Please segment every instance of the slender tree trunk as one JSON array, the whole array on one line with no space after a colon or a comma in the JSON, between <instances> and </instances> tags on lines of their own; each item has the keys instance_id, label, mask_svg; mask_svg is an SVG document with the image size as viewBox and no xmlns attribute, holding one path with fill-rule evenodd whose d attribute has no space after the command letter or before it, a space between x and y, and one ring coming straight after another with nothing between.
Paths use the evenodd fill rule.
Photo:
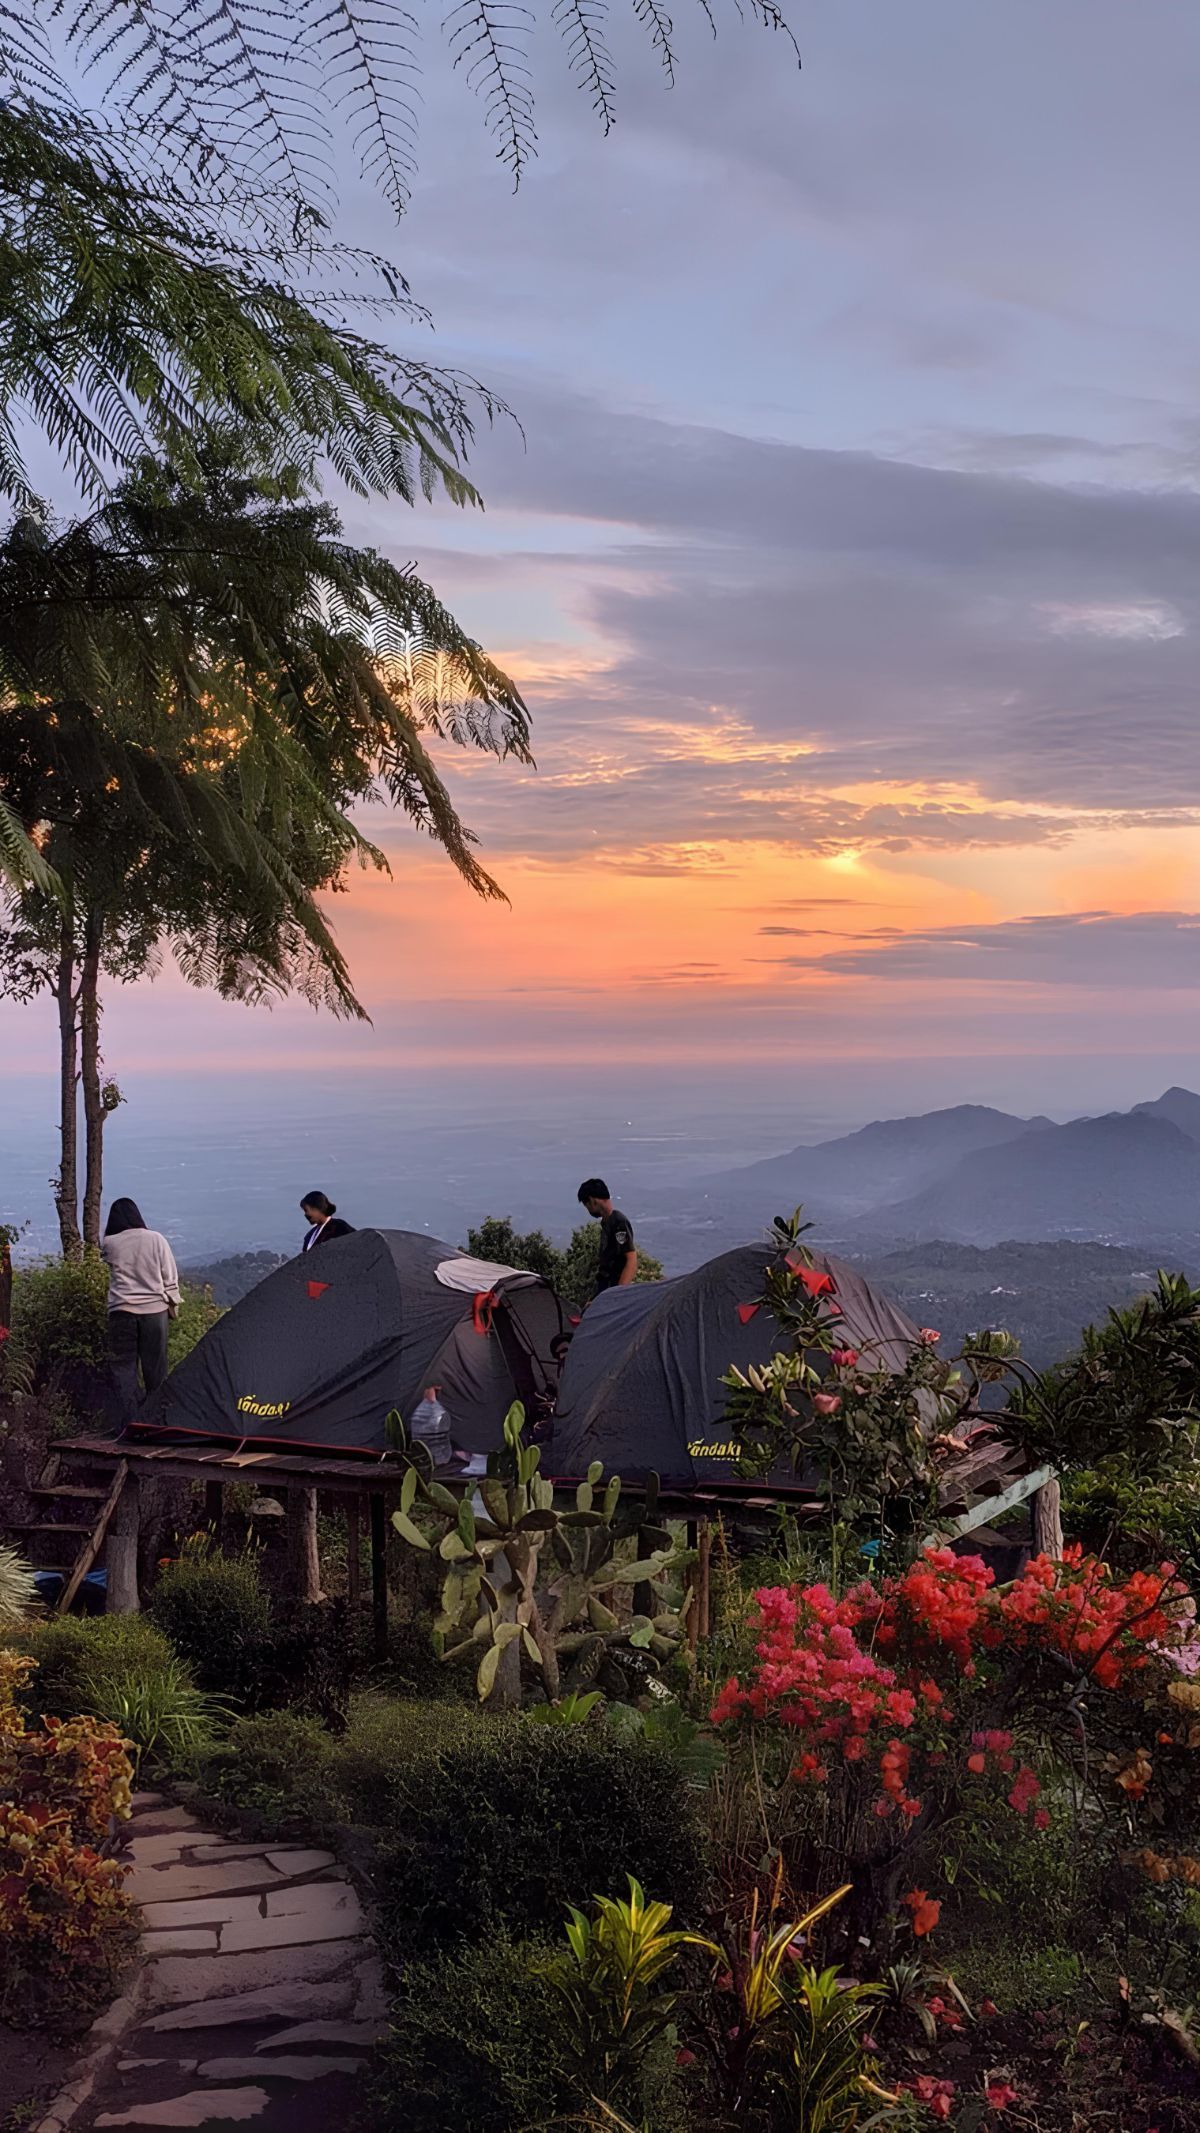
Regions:
<instances>
[{"instance_id":1,"label":"slender tree trunk","mask_svg":"<svg viewBox=\"0 0 1200 2133\"><path fill-rule=\"evenodd\" d=\"M103 1137L105 1113L101 1082L99 974L103 924L101 914L93 910L88 912L84 934L84 947L80 983L80 1014L82 1082L85 1129L85 1179L83 1201L83 1245L99 1248L103 1176Z\"/></svg>"},{"instance_id":2,"label":"slender tree trunk","mask_svg":"<svg viewBox=\"0 0 1200 2133\"><path fill-rule=\"evenodd\" d=\"M70 916L64 916L60 923L59 956L54 987L60 1035L60 1167L54 1190L63 1256L71 1260L81 1256L82 1246L78 1209L78 1134L77 1127L78 1039L76 973L73 930Z\"/></svg>"}]
</instances>

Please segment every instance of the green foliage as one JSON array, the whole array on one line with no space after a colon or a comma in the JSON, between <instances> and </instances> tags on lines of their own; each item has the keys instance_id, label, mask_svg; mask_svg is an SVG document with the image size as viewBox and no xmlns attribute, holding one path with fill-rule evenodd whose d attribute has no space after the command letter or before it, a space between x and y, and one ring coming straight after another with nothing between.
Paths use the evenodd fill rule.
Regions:
<instances>
[{"instance_id":1,"label":"green foliage","mask_svg":"<svg viewBox=\"0 0 1200 2133\"><path fill-rule=\"evenodd\" d=\"M636 1736L669 1754L675 1759L687 1783L699 1792L705 1792L714 1778L726 1766L727 1754L724 1742L673 1699L662 1699L639 1706L613 1704L608 1707L607 1718L610 1726L627 1737Z\"/></svg>"},{"instance_id":2,"label":"green foliage","mask_svg":"<svg viewBox=\"0 0 1200 2133\"><path fill-rule=\"evenodd\" d=\"M1103 1325L1086 1328L1079 1352L1020 1394L1012 1403L1025 1439L1063 1471L1095 1469L1118 1488L1127 1480L1145 1486L1172 1485L1177 1478L1193 1476L1200 1439L1200 1291L1183 1276L1159 1272L1153 1293L1126 1308L1112 1309Z\"/></svg>"},{"instance_id":3,"label":"green foliage","mask_svg":"<svg viewBox=\"0 0 1200 2133\"><path fill-rule=\"evenodd\" d=\"M972 1335L957 1363L938 1354L936 1332L915 1342L899 1370L885 1358L847 1344L833 1274L817 1267L801 1239L807 1228L799 1209L774 1223L775 1257L767 1269L761 1304L774 1318L783 1342L766 1364L730 1369L722 1381L728 1391L726 1418L739 1447L738 1470L748 1477L761 1477L783 1459L826 1499L836 1558L865 1538L877 1539L888 1556L912 1557L937 1513L943 1462L939 1445L983 1385L1000 1382L1017 1361L1018 1345L1008 1334L992 1330Z\"/></svg>"},{"instance_id":4,"label":"green foliage","mask_svg":"<svg viewBox=\"0 0 1200 2133\"><path fill-rule=\"evenodd\" d=\"M238 1719L218 1745L200 1743L192 1765L203 1790L261 1817L269 1829L285 1833L296 1827L318 1836L345 1824L348 1813L346 1798L338 1783L335 1765L336 1743L316 1719L279 1711Z\"/></svg>"},{"instance_id":5,"label":"green foliage","mask_svg":"<svg viewBox=\"0 0 1200 2133\"><path fill-rule=\"evenodd\" d=\"M892 2114L870 2108L884 2098L875 2062L863 2052L862 2033L879 1996L878 1986L844 1983L833 1968L819 1973L807 1964L796 1964L786 1976L781 2000L778 2038L766 2055L761 2079L771 2095L768 2122L784 2133L799 2125L808 2133L856 2133L868 2117L878 2127L894 2121Z\"/></svg>"},{"instance_id":6,"label":"green foliage","mask_svg":"<svg viewBox=\"0 0 1200 2133\"><path fill-rule=\"evenodd\" d=\"M582 1310L595 1296L598 1273L600 1241L599 1224L590 1221L576 1228L566 1248L557 1247L541 1229L519 1234L510 1218L486 1217L478 1227L468 1231L468 1248L474 1256L538 1274L549 1281L564 1302ZM638 1247L637 1282L657 1282L663 1278L662 1263Z\"/></svg>"},{"instance_id":7,"label":"green foliage","mask_svg":"<svg viewBox=\"0 0 1200 2133\"><path fill-rule=\"evenodd\" d=\"M27 1396L55 1390L79 1372L99 1378L108 1371L107 1269L97 1253L87 1253L79 1260L47 1258L14 1268L11 1337L0 1348L0 1384L10 1396Z\"/></svg>"},{"instance_id":8,"label":"green foliage","mask_svg":"<svg viewBox=\"0 0 1200 2133\"><path fill-rule=\"evenodd\" d=\"M423 31L417 19L339 6L303 24L278 0L265 8L252 33L235 18L227 36L212 42L212 19L203 5L189 3L163 19L134 0L36 0L20 13L0 14L0 64L6 88L35 82L57 110L73 106L77 76L95 69L101 77L105 112L137 169L156 146L155 172L197 172L232 217L277 196L280 273L297 274L304 251L334 209L330 173L349 151L362 179L381 194L398 217L407 205L416 169ZM537 11L514 17L489 2L477 12L453 13L442 24L450 59L480 99L487 135L515 187L537 147L532 67ZM547 10L565 45L568 68L607 134L615 118L616 64L602 16ZM679 58L673 19L659 8L647 14L635 5L631 12L671 85ZM774 0L757 0L753 19L784 36L798 65L798 49ZM58 27L70 62L59 70L48 33ZM329 123L336 113L341 141Z\"/></svg>"},{"instance_id":9,"label":"green foliage","mask_svg":"<svg viewBox=\"0 0 1200 2133\"><path fill-rule=\"evenodd\" d=\"M170 1769L186 1768L213 1738L216 1729L235 1715L226 1704L198 1689L187 1666L175 1656L158 1668L129 1670L124 1677L109 1681L101 1692L87 1683L88 1709L96 1709L101 1693L107 1707L103 1715L111 1717L134 1748L139 1767L146 1763Z\"/></svg>"},{"instance_id":10,"label":"green foliage","mask_svg":"<svg viewBox=\"0 0 1200 2133\"><path fill-rule=\"evenodd\" d=\"M163 1568L153 1589L149 1611L151 1619L192 1669L198 1685L204 1690L226 1695L238 1702L254 1703L258 1696L271 1629L270 1609L255 1556L225 1557L204 1542L190 1543L179 1559Z\"/></svg>"},{"instance_id":11,"label":"green foliage","mask_svg":"<svg viewBox=\"0 0 1200 2133\"><path fill-rule=\"evenodd\" d=\"M556 2123L573 2101L563 2050L561 2010L551 1988L564 1969L562 1949L544 1941L491 1932L431 1957L406 1962L400 1974L388 2035L376 2059L371 2098L379 2133L524 2133Z\"/></svg>"},{"instance_id":12,"label":"green foliage","mask_svg":"<svg viewBox=\"0 0 1200 2133\"><path fill-rule=\"evenodd\" d=\"M464 1738L394 1770L373 1801L382 1857L380 1878L385 1938L394 1953L506 1928L519 1933L554 1932L580 1891L610 1886L628 1873L653 1886L686 1917L695 1913L705 1880L705 1850L694 1798L675 1757L641 1740L621 1740L606 1728L592 1726L555 1728L513 1718L477 1722Z\"/></svg>"},{"instance_id":13,"label":"green foliage","mask_svg":"<svg viewBox=\"0 0 1200 2133\"><path fill-rule=\"evenodd\" d=\"M432 1544L426 1528L441 1529L436 1551L447 1567L435 1629L446 1658L476 1661L478 1697L516 1701L521 1651L539 1671L549 1701L559 1697L564 1660L570 1668L569 1689L595 1684L611 1695L626 1696L632 1679L655 1673L679 1648L684 1621L664 1582L692 1560L654 1520L656 1492L621 1514L619 1476L599 1493L603 1468L595 1462L569 1510L556 1505L553 1487L539 1473L541 1449L523 1443L524 1410L513 1405L504 1424L505 1452L489 1456L489 1478L479 1486L486 1516L477 1518L468 1492L459 1496L409 1465L393 1525L409 1546L427 1552ZM607 1602L617 1586L640 1588L651 1594L656 1610L622 1621ZM637 1561L618 1560L616 1542L632 1533L638 1537ZM422 1524L414 1516L419 1496L426 1515Z\"/></svg>"},{"instance_id":14,"label":"green foliage","mask_svg":"<svg viewBox=\"0 0 1200 2133\"><path fill-rule=\"evenodd\" d=\"M40 1715L67 1718L81 1712L116 1720L118 1700L128 1685L143 1676L163 1675L175 1656L168 1638L143 1613L58 1617L25 1627L18 1644L37 1661L37 1671L24 1696L29 1709Z\"/></svg>"},{"instance_id":15,"label":"green foliage","mask_svg":"<svg viewBox=\"0 0 1200 2133\"><path fill-rule=\"evenodd\" d=\"M602 1693L594 1690L584 1693L572 1689L556 1703L544 1703L532 1707L528 1713L529 1721L559 1727L584 1725L597 1708L604 1706Z\"/></svg>"},{"instance_id":16,"label":"green foliage","mask_svg":"<svg viewBox=\"0 0 1200 2133\"><path fill-rule=\"evenodd\" d=\"M627 1899L596 1897L590 1917L572 1905L566 1933L572 1964L555 1983L566 2013L569 2060L578 2090L593 2102L617 2110L642 2112L644 2062L674 2023L679 1994L664 1982L685 1948L703 1948L715 1957L720 1951L696 1935L671 1928L671 1906L647 1901L639 1882L629 1875Z\"/></svg>"},{"instance_id":17,"label":"green foliage","mask_svg":"<svg viewBox=\"0 0 1200 2133\"><path fill-rule=\"evenodd\" d=\"M0 1543L0 1635L10 1632L25 1621L35 1606L38 1596L33 1571L16 1550Z\"/></svg>"},{"instance_id":18,"label":"green foliage","mask_svg":"<svg viewBox=\"0 0 1200 2133\"><path fill-rule=\"evenodd\" d=\"M354 490L413 497L442 483L457 502L474 496L455 463L470 426L462 384L404 360L337 322L340 306L305 299L305 246L321 251L321 221L233 172L222 157L166 180L146 167L150 141L171 138L157 122L134 151L75 111L10 95L7 84L0 148L0 191L6 239L0 258L0 354L7 433L0 465L0 490L30 507L33 493L11 424L25 410L67 460L83 490L99 494L113 465L125 472L149 447L163 453L195 484L216 425L232 421L251 444L264 477L280 487L317 486L324 461ZM415 313L397 276L362 253L340 262L366 302ZM0 71L8 39L0 17Z\"/></svg>"},{"instance_id":19,"label":"green foliage","mask_svg":"<svg viewBox=\"0 0 1200 2133\"><path fill-rule=\"evenodd\" d=\"M450 1747L467 1752L479 1736L480 1719L473 1706L398 1699L367 1692L354 1699L345 1732L337 1744L334 1768L354 1819L367 1826L379 1818L381 1804L387 1800L398 1774Z\"/></svg>"},{"instance_id":20,"label":"green foliage","mask_svg":"<svg viewBox=\"0 0 1200 2133\"><path fill-rule=\"evenodd\" d=\"M222 1314L207 1288L197 1286L184 1280L181 1284L181 1301L176 1315L169 1325L168 1342L169 1367L173 1368L184 1359L217 1321Z\"/></svg>"}]
</instances>

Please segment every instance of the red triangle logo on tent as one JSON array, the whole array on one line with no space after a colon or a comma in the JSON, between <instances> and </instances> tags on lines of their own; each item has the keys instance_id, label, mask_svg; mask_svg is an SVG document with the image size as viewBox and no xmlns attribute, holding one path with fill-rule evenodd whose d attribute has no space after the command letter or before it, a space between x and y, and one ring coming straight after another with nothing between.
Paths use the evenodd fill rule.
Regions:
<instances>
[{"instance_id":1,"label":"red triangle logo on tent","mask_svg":"<svg viewBox=\"0 0 1200 2133\"><path fill-rule=\"evenodd\" d=\"M330 1284L313 1280L307 1282L307 1293L310 1300L316 1300L327 1290Z\"/></svg>"},{"instance_id":2,"label":"red triangle logo on tent","mask_svg":"<svg viewBox=\"0 0 1200 2133\"><path fill-rule=\"evenodd\" d=\"M757 1314L760 1308L758 1304L741 1303L737 1307L737 1314L740 1321L743 1325L748 1324Z\"/></svg>"}]
</instances>

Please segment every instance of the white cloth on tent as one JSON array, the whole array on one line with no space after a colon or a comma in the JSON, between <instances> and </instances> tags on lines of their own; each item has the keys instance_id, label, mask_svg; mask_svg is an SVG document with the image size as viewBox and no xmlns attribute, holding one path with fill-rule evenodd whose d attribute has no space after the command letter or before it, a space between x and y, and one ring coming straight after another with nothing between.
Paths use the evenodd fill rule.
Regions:
<instances>
[{"instance_id":1,"label":"white cloth on tent","mask_svg":"<svg viewBox=\"0 0 1200 2133\"><path fill-rule=\"evenodd\" d=\"M514 1269L465 1255L440 1262L435 1269L437 1281L449 1289L474 1295L485 1294L501 1286L526 1286L538 1283L542 1277L527 1271Z\"/></svg>"}]
</instances>

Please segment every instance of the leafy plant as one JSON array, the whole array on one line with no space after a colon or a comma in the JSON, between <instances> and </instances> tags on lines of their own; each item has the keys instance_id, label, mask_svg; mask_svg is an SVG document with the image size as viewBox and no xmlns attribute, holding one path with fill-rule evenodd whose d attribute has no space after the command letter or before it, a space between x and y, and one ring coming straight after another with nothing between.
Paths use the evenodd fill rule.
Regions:
<instances>
[{"instance_id":1,"label":"leafy plant","mask_svg":"<svg viewBox=\"0 0 1200 2133\"><path fill-rule=\"evenodd\" d=\"M617 1704L608 1706L607 1719L614 1730L639 1737L670 1754L677 1762L688 1784L699 1792L705 1792L726 1761L726 1745L717 1734L687 1713L677 1701L665 1698L642 1707Z\"/></svg>"},{"instance_id":2,"label":"leafy plant","mask_svg":"<svg viewBox=\"0 0 1200 2133\"><path fill-rule=\"evenodd\" d=\"M880 1994L877 1985L843 1982L833 1967L820 1972L799 1963L785 1979L780 2007L779 2044L769 2057L774 2061L767 2078L778 2099L780 2127L804 2126L806 2133L864 2133L868 2126L880 2127L896 2121L898 2099L881 2085L877 2063L863 2046L863 2030Z\"/></svg>"},{"instance_id":3,"label":"leafy plant","mask_svg":"<svg viewBox=\"0 0 1200 2133\"><path fill-rule=\"evenodd\" d=\"M572 1689L556 1703L545 1703L532 1707L528 1715L531 1722L560 1727L585 1725L595 1709L603 1704L603 1697L600 1691L595 1690L583 1693Z\"/></svg>"},{"instance_id":4,"label":"leafy plant","mask_svg":"<svg viewBox=\"0 0 1200 2133\"><path fill-rule=\"evenodd\" d=\"M356 1815L375 1831L382 1930L387 1953L405 1961L412 1952L503 1930L518 1935L554 1934L578 1893L628 1874L655 1888L687 1924L697 1917L707 1879L707 1847L695 1796L674 1756L639 1739L620 1739L605 1725L552 1727L514 1716L475 1715L448 1738L430 1740L422 1754L418 1735L407 1751L355 1789Z\"/></svg>"},{"instance_id":5,"label":"leafy plant","mask_svg":"<svg viewBox=\"0 0 1200 2133\"><path fill-rule=\"evenodd\" d=\"M228 1704L198 1689L185 1663L173 1657L157 1669L132 1671L123 1681L109 1682L105 1691L108 1713L134 1748L137 1763L158 1763L170 1768L186 1765L212 1738L217 1729L236 1715Z\"/></svg>"},{"instance_id":6,"label":"leafy plant","mask_svg":"<svg viewBox=\"0 0 1200 2133\"><path fill-rule=\"evenodd\" d=\"M257 1559L251 1552L228 1558L213 1548L207 1536L198 1536L186 1544L179 1558L162 1569L151 1595L149 1616L191 1668L199 1687L252 1704L257 1698L271 1632L271 1614Z\"/></svg>"},{"instance_id":7,"label":"leafy plant","mask_svg":"<svg viewBox=\"0 0 1200 2133\"><path fill-rule=\"evenodd\" d=\"M504 1931L490 1931L439 1954L405 1961L399 1973L388 2031L379 2048L371 2075L372 2122L386 2133L519 2133L557 2124L576 2099L565 2059L561 2003L553 1986L566 1965L561 1946L545 1939L513 1938Z\"/></svg>"},{"instance_id":8,"label":"leafy plant","mask_svg":"<svg viewBox=\"0 0 1200 2133\"><path fill-rule=\"evenodd\" d=\"M28 1617L37 1602L37 1587L33 1571L15 1549L0 1543L0 1634L10 1630Z\"/></svg>"},{"instance_id":9,"label":"leafy plant","mask_svg":"<svg viewBox=\"0 0 1200 2133\"><path fill-rule=\"evenodd\" d=\"M25 1627L18 1643L36 1661L36 1671L24 1695L27 1708L46 1717L68 1717L82 1712L108 1719L117 1718L116 1699L129 1680L161 1672L175 1657L169 1640L144 1614L134 1613L57 1617Z\"/></svg>"},{"instance_id":10,"label":"leafy plant","mask_svg":"<svg viewBox=\"0 0 1200 2133\"><path fill-rule=\"evenodd\" d=\"M837 1572L842 1559L866 1538L902 1560L914 1556L938 1509L943 1471L951 1454L950 1431L984 1382L997 1383L1016 1363L1019 1345L1006 1333L975 1334L957 1362L938 1355L938 1332L925 1328L900 1367L849 1344L842 1327L835 1275L817 1266L801 1240L807 1228L799 1208L791 1218L777 1217L774 1226L775 1256L767 1269L760 1305L772 1315L785 1342L764 1365L731 1368L722 1381L728 1391L726 1417L739 1448L738 1469L749 1477L766 1475L781 1459L799 1471L827 1503Z\"/></svg>"},{"instance_id":11,"label":"leafy plant","mask_svg":"<svg viewBox=\"0 0 1200 2133\"><path fill-rule=\"evenodd\" d=\"M676 1652L683 1635L683 1612L669 1603L663 1581L692 1561L653 1520L656 1500L652 1494L623 1521L618 1517L621 1483L615 1476L598 1497L603 1470L597 1462L577 1489L573 1509L556 1507L553 1486L539 1474L540 1448L523 1442L524 1409L513 1405L503 1425L507 1459L491 1455L489 1478L479 1485L486 1516L478 1518L467 1495L458 1496L409 1465L393 1524L408 1545L428 1552L431 1539L412 1515L419 1493L439 1535L436 1551L448 1565L435 1630L445 1658L476 1660L478 1695L516 1701L521 1649L539 1672L548 1701L557 1701L568 1661L568 1690L594 1683L612 1695L627 1696L630 1678L654 1672ZM658 1611L622 1621L606 1600L617 1586L643 1588L658 1599ZM650 1552L633 1562L617 1561L616 1541L632 1532ZM404 1427L396 1414L388 1420L396 1434Z\"/></svg>"},{"instance_id":12,"label":"leafy plant","mask_svg":"<svg viewBox=\"0 0 1200 2133\"><path fill-rule=\"evenodd\" d=\"M1103 1325L1086 1328L1079 1352L1018 1393L1011 1404L1025 1440L1064 1470L1093 1470L1145 1484L1172 1483L1178 1475L1192 1476L1200 1443L1200 1291L1182 1275L1159 1272L1153 1292L1126 1308L1111 1309Z\"/></svg>"},{"instance_id":13,"label":"leafy plant","mask_svg":"<svg viewBox=\"0 0 1200 2133\"><path fill-rule=\"evenodd\" d=\"M30 1730L18 1705L34 1663L26 1657L0 1651L0 2018L22 2026L70 2030L81 2028L109 1997L117 1974L137 1943L133 1910L121 1887L123 1867L100 1853L114 1823L129 1816L131 1765L118 1729L84 1716Z\"/></svg>"},{"instance_id":14,"label":"leafy plant","mask_svg":"<svg viewBox=\"0 0 1200 2133\"><path fill-rule=\"evenodd\" d=\"M593 2101L620 2108L639 2102L643 2060L674 2021L679 1995L661 1982L685 1948L699 1948L715 1956L720 1951L694 1933L671 1929L672 1906L646 1900L639 1882L629 1875L627 1899L596 1897L591 1917L572 1906L566 1935L574 1966L553 1981L566 2009L570 2058L580 2087Z\"/></svg>"}]
</instances>

